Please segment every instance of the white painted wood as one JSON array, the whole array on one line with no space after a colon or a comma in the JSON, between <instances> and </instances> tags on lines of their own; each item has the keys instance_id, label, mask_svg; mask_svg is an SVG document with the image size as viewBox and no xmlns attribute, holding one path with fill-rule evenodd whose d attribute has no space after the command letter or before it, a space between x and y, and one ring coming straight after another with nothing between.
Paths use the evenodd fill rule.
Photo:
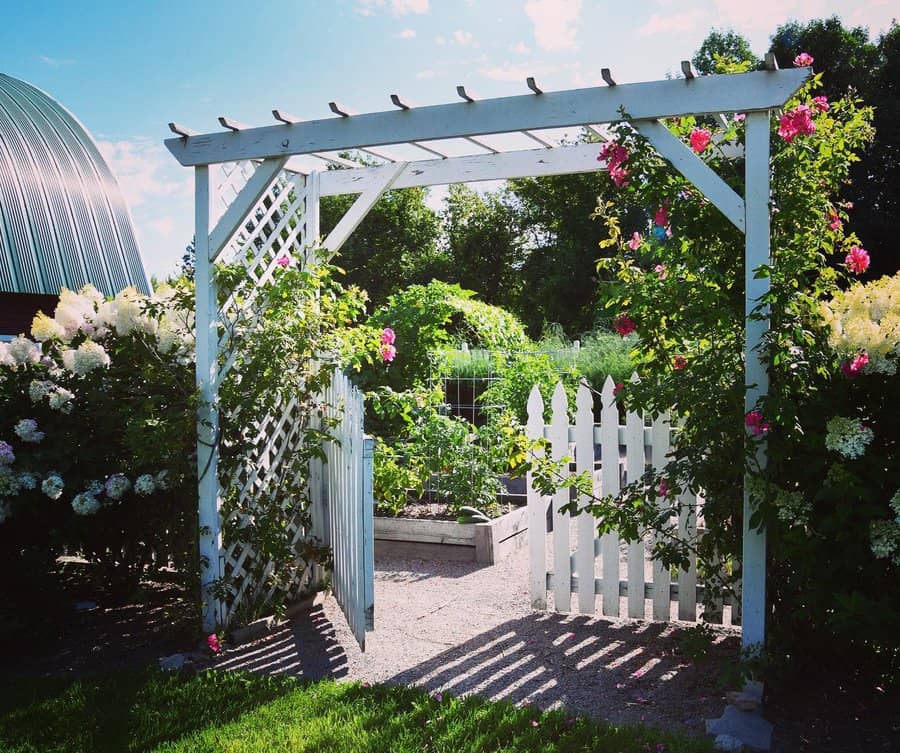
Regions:
<instances>
[{"instance_id":1,"label":"white painted wood","mask_svg":"<svg viewBox=\"0 0 900 753\"><path fill-rule=\"evenodd\" d=\"M231 241L234 235L246 222L248 217L263 195L270 191L273 183L277 180L287 161L287 157L266 160L259 164L250 178L226 210L210 234L209 246L210 250L209 260L214 261L225 245Z\"/></svg>"},{"instance_id":2,"label":"white painted wood","mask_svg":"<svg viewBox=\"0 0 900 753\"><path fill-rule=\"evenodd\" d=\"M597 160L599 144L580 144L549 149L531 149L495 154L469 155L445 159L423 160L408 163L391 186L396 189L455 183L594 172L606 171L606 164ZM378 183L390 170L390 164L355 170L332 170L321 174L321 196L327 196L361 192Z\"/></svg>"},{"instance_id":3,"label":"white painted wood","mask_svg":"<svg viewBox=\"0 0 900 753\"><path fill-rule=\"evenodd\" d=\"M627 578L628 588L627 605L629 617L643 619L645 615L644 590L644 566L645 556L643 536L629 543L627 557ZM627 480L629 484L641 478L645 471L644 434L644 423L643 416L631 410L626 416L625 432ZM635 374L631 380L633 384L638 381Z\"/></svg>"},{"instance_id":4,"label":"white painted wood","mask_svg":"<svg viewBox=\"0 0 900 753\"><path fill-rule=\"evenodd\" d=\"M746 185L745 292L746 319L745 328L745 411L749 412L768 391L767 363L760 347L769 325L768 317L754 322L749 315L769 290L769 277L755 279L754 273L760 266L771 263L770 248L770 217L769 198L770 172L769 159L770 151L769 112L747 113L746 126L746 148L745 181ZM743 510L742 603L742 643L745 648L764 645L765 638L766 588L766 540L764 530L750 530L749 520L755 508L747 490L748 486L745 479ZM765 445L761 444L756 458L761 467L765 466Z\"/></svg>"},{"instance_id":5,"label":"white painted wood","mask_svg":"<svg viewBox=\"0 0 900 753\"><path fill-rule=\"evenodd\" d=\"M567 512L563 512L559 509L568 503L570 492L569 488L559 488L554 496L553 503L553 562L554 572L559 574L554 589L554 603L556 612L569 612L571 608L571 594L568 579L564 576L570 573L570 517ZM552 456L554 461L558 462L568 455L568 417L566 393L562 383L558 382L554 390L551 403L552 409L551 431L549 437L552 447Z\"/></svg>"},{"instance_id":6,"label":"white painted wood","mask_svg":"<svg viewBox=\"0 0 900 753\"><path fill-rule=\"evenodd\" d=\"M689 566L687 570L680 570L678 574L678 620L696 622L697 590L696 557L694 553L689 553ZM679 496L679 537L684 540L695 541L697 529L696 524L696 495L686 488Z\"/></svg>"},{"instance_id":7,"label":"white painted wood","mask_svg":"<svg viewBox=\"0 0 900 753\"><path fill-rule=\"evenodd\" d=\"M546 498L534 489L531 471L526 474L527 504L528 514L529 574L530 591L532 608L536 610L545 610L547 605L546 594L547 590L546 579L547 574L546 555ZM543 438L543 402L538 387L534 386L531 391L527 405L527 413L526 434L530 440ZM539 450L534 453L540 454Z\"/></svg>"},{"instance_id":8,"label":"white painted wood","mask_svg":"<svg viewBox=\"0 0 900 753\"><path fill-rule=\"evenodd\" d=\"M663 124L656 120L634 121L633 126L652 143L660 154L664 157L689 180L742 232L745 227L744 200L698 156L678 138Z\"/></svg>"},{"instance_id":9,"label":"white painted wood","mask_svg":"<svg viewBox=\"0 0 900 753\"><path fill-rule=\"evenodd\" d=\"M583 380L579 386L576 398L576 413L574 437L576 458L576 473L580 475L586 473L593 479L594 460L593 423L593 396ZM588 513L582 513L576 517L577 533L577 548L575 556L575 570L581 583L593 583L595 570L595 529L593 516ZM578 591L578 611L583 614L593 614L595 610L595 594L593 588L583 588ZM579 507L589 503L589 498L582 494L579 501Z\"/></svg>"},{"instance_id":10,"label":"white painted wood","mask_svg":"<svg viewBox=\"0 0 900 753\"><path fill-rule=\"evenodd\" d=\"M653 564L653 620L669 621L671 612L670 597L670 587L671 579L669 569L656 560ZM660 471L666 466L670 439L669 434L669 420L667 414L659 414L654 420L651 428L652 438L652 466L655 471ZM660 498L659 503L661 507L668 504L666 500ZM657 539L662 538L657 533Z\"/></svg>"},{"instance_id":11,"label":"white painted wood","mask_svg":"<svg viewBox=\"0 0 900 753\"><path fill-rule=\"evenodd\" d=\"M408 163L392 163L382 177L381 181L370 187L361 194L332 230L323 242L321 246L333 256L362 221L374 205L390 187Z\"/></svg>"},{"instance_id":12,"label":"white painted wood","mask_svg":"<svg viewBox=\"0 0 900 753\"><path fill-rule=\"evenodd\" d=\"M615 385L611 377L607 377L601 393L601 417L600 434L601 456L601 495L606 496L617 496L620 490L619 441L619 413L614 393ZM603 582L602 607L604 615L618 617L620 612L619 599L619 537L617 532L602 534L600 543L602 562L602 578Z\"/></svg>"},{"instance_id":13,"label":"white painted wood","mask_svg":"<svg viewBox=\"0 0 900 753\"><path fill-rule=\"evenodd\" d=\"M462 102L418 108L255 128L233 132L221 132L167 139L165 144L180 163L187 166L332 151L416 141L621 121L623 111L636 120L708 113L766 110L782 106L810 74L808 68L729 75L710 75L687 81L679 79L583 89Z\"/></svg>"},{"instance_id":14,"label":"white painted wood","mask_svg":"<svg viewBox=\"0 0 900 753\"><path fill-rule=\"evenodd\" d=\"M365 630L370 631L375 630L374 559L374 510L373 477L374 453L374 439L368 436L364 438L362 473L362 516L363 520L362 535L362 541L364 553L363 566L364 599L363 604ZM364 407L360 393L358 404L359 415L364 417Z\"/></svg>"},{"instance_id":15,"label":"white painted wood","mask_svg":"<svg viewBox=\"0 0 900 753\"><path fill-rule=\"evenodd\" d=\"M223 604L213 593L213 585L224 576L223 544L220 515L221 504L218 476L218 420L216 380L218 349L217 289L209 260L209 234L211 207L215 197L208 166L200 166L195 169L195 222L196 254L195 277L196 304L196 384L200 399L197 428L198 493L200 537L202 618L203 628L209 634L224 622Z\"/></svg>"}]
</instances>

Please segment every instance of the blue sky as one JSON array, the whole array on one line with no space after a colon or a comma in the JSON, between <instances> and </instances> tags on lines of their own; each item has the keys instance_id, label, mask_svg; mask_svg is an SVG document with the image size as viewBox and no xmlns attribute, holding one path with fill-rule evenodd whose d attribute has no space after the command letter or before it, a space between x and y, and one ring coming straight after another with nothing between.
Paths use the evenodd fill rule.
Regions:
<instances>
[{"instance_id":1,"label":"blue sky","mask_svg":"<svg viewBox=\"0 0 900 753\"><path fill-rule=\"evenodd\" d=\"M533 75L546 90L598 85L601 67L610 67L618 83L657 79L678 70L679 61L691 57L710 28L732 28L748 37L758 54L766 49L769 36L780 23L839 14L846 24L868 26L874 38L900 11L893 0L634 0L254 0L119 1L87 0L83 3L47 0L6 10L0 36L0 71L27 81L53 95L82 121L98 142L116 174L132 210L148 272L160 276L174 269L192 233L192 178L161 146L171 119L199 131L218 131L217 116L224 114L253 125L271 124L270 110L276 106L305 118L328 117L330 99L358 112L391 109L388 94L397 92L416 105L455 101L455 85L462 84L480 97L525 93L524 78Z\"/></svg>"}]
</instances>

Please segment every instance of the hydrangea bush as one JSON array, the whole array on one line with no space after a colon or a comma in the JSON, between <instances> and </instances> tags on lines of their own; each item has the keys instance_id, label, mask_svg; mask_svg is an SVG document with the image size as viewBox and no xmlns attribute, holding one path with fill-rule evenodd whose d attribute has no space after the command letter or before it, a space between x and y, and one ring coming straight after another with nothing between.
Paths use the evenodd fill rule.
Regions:
<instances>
[{"instance_id":1,"label":"hydrangea bush","mask_svg":"<svg viewBox=\"0 0 900 753\"><path fill-rule=\"evenodd\" d=\"M128 288L109 301L90 285L76 292L64 289L53 317L41 312L35 317L29 338L23 335L0 346L0 497L4 520L0 530L2 556L20 557L26 549L50 558L64 550L81 553L115 573L118 580L131 581L151 565L174 565L182 574L195 571L196 510L192 508L195 398L193 384L193 320L190 289L182 285L162 285L149 297ZM136 493L136 481L143 477L166 479L152 485L143 498Z\"/></svg>"},{"instance_id":2,"label":"hydrangea bush","mask_svg":"<svg viewBox=\"0 0 900 753\"><path fill-rule=\"evenodd\" d=\"M609 175L619 198L596 208L609 236L600 243L618 253L600 264L613 280L601 289L606 308L620 335L637 334L634 353L642 380L619 391L628 408L655 412L672 409L679 419L672 460L662 472L629 485L617 500L599 500L590 507L604 529L661 531L654 554L670 565L684 564L689 550L675 539L670 519L657 513L661 495L674 514L680 488L704 489L706 533L697 548L698 566L711 594L740 580L743 475L749 470L755 511L749 524L767 529L771 649L786 657L847 653L895 673L900 665L900 600L894 551L896 515L889 502L900 488L900 469L897 391L891 382L898 354L897 279L852 284L870 265L863 243L846 226L853 209L839 197L857 153L871 140L871 111L851 98L830 102L815 92L822 83L817 75L772 120L772 265L756 272L769 278L771 327L765 343L770 379L770 394L745 415L742 353L744 332L744 236L626 123L616 128L616 149L605 148L631 176ZM745 115L736 112L723 120L684 118L670 120L669 128L742 195L744 162L726 157L722 145L743 140ZM618 216L634 203L645 208L646 225L622 228ZM769 462L763 470L754 459L760 442L766 442Z\"/></svg>"}]
</instances>

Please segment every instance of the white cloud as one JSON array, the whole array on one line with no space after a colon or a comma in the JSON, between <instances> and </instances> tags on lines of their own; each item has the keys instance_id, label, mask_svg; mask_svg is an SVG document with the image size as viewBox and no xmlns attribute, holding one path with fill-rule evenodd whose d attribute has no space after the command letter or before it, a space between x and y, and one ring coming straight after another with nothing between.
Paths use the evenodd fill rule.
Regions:
<instances>
[{"instance_id":1,"label":"white cloud","mask_svg":"<svg viewBox=\"0 0 900 753\"><path fill-rule=\"evenodd\" d=\"M693 31L703 15L699 9L668 16L662 16L654 13L645 24L637 28L637 34L644 36L665 33L681 33Z\"/></svg>"},{"instance_id":2,"label":"white cloud","mask_svg":"<svg viewBox=\"0 0 900 753\"><path fill-rule=\"evenodd\" d=\"M481 74L490 79L501 81L523 81L529 76L534 75L533 66L529 65L513 64L507 61L500 65L496 65L485 67L480 70Z\"/></svg>"},{"instance_id":3,"label":"white cloud","mask_svg":"<svg viewBox=\"0 0 900 753\"><path fill-rule=\"evenodd\" d=\"M538 46L545 50L551 51L566 50L575 48L575 40L577 29L577 23L581 13L582 0L527 0L524 10L534 26L535 40Z\"/></svg>"},{"instance_id":4,"label":"white cloud","mask_svg":"<svg viewBox=\"0 0 900 753\"><path fill-rule=\"evenodd\" d=\"M408 13L419 14L423 14L428 13L430 9L429 4L429 0L391 0L392 13L396 16L404 15Z\"/></svg>"},{"instance_id":5,"label":"white cloud","mask_svg":"<svg viewBox=\"0 0 900 753\"><path fill-rule=\"evenodd\" d=\"M44 55L39 56L39 58L43 63L52 67L58 67L72 65L78 62L74 59L68 58L56 58Z\"/></svg>"},{"instance_id":6,"label":"white cloud","mask_svg":"<svg viewBox=\"0 0 900 753\"><path fill-rule=\"evenodd\" d=\"M520 41L509 49L518 54L523 55L530 54L531 50L524 42Z\"/></svg>"},{"instance_id":7,"label":"white cloud","mask_svg":"<svg viewBox=\"0 0 900 753\"><path fill-rule=\"evenodd\" d=\"M446 44L446 38L442 35L437 35L434 40L436 45L442 46Z\"/></svg>"},{"instance_id":8,"label":"white cloud","mask_svg":"<svg viewBox=\"0 0 900 753\"><path fill-rule=\"evenodd\" d=\"M166 216L153 219L148 221L146 224L160 235L167 238L171 236L175 227L175 220L171 217Z\"/></svg>"},{"instance_id":9,"label":"white cloud","mask_svg":"<svg viewBox=\"0 0 900 753\"><path fill-rule=\"evenodd\" d=\"M467 46L473 43L473 36L471 32L463 30L456 30L453 35L453 37L456 43L461 46Z\"/></svg>"},{"instance_id":10,"label":"white cloud","mask_svg":"<svg viewBox=\"0 0 900 753\"><path fill-rule=\"evenodd\" d=\"M396 36L402 39L412 39L416 37L416 33L415 30L407 28L398 33Z\"/></svg>"},{"instance_id":11,"label":"white cloud","mask_svg":"<svg viewBox=\"0 0 900 753\"><path fill-rule=\"evenodd\" d=\"M130 208L138 207L150 199L161 197L190 197L192 190L190 171L180 170L175 161L164 147L149 139L142 137L130 140L108 141L98 141L98 148L117 179L127 203Z\"/></svg>"},{"instance_id":12,"label":"white cloud","mask_svg":"<svg viewBox=\"0 0 900 753\"><path fill-rule=\"evenodd\" d=\"M430 79L436 76L436 72L430 69L426 69L416 73L416 79Z\"/></svg>"}]
</instances>

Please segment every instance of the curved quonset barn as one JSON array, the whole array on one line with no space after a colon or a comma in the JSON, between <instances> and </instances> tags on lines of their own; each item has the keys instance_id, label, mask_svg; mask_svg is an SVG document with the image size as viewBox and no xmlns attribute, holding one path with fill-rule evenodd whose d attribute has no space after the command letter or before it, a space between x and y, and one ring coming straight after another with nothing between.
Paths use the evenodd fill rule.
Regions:
<instances>
[{"instance_id":1,"label":"curved quonset barn","mask_svg":"<svg viewBox=\"0 0 900 753\"><path fill-rule=\"evenodd\" d=\"M89 282L108 296L132 284L144 293L150 292L130 217L120 187L88 132L59 102L27 83L0 73L0 335L27 331L31 318L39 307L51 314L61 287L76 289Z\"/></svg>"}]
</instances>

